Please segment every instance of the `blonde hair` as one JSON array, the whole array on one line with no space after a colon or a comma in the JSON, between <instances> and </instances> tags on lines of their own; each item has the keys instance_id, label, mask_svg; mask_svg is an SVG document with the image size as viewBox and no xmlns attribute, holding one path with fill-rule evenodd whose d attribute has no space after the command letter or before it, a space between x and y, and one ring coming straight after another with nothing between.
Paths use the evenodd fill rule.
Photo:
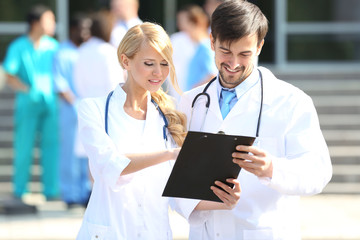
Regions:
<instances>
[{"instance_id":1,"label":"blonde hair","mask_svg":"<svg viewBox=\"0 0 360 240\"><path fill-rule=\"evenodd\" d=\"M124 68L123 64L121 60L121 55L125 54L130 60L137 54L140 49L142 44L146 42L158 52L167 62L170 68L170 80L177 92L182 93L178 85L175 72L175 68L173 63L172 56L173 51L170 39L168 35L160 25L148 22L144 22L129 29L123 38L117 50L118 58L121 65ZM157 103L167 119L169 124L168 129L174 140L178 146L182 146L186 133L186 118L184 114L175 110L174 104L170 97L160 88L158 91L151 93L152 99Z\"/></svg>"}]
</instances>

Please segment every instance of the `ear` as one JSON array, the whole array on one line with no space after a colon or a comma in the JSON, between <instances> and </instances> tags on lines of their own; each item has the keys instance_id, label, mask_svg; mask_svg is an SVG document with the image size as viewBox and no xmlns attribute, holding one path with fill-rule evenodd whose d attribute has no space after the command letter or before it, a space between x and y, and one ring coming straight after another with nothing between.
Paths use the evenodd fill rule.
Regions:
<instances>
[{"instance_id":1,"label":"ear","mask_svg":"<svg viewBox=\"0 0 360 240\"><path fill-rule=\"evenodd\" d=\"M261 52L262 48L264 44L264 39L263 39L257 48L256 55L257 56L259 56Z\"/></svg>"},{"instance_id":2,"label":"ear","mask_svg":"<svg viewBox=\"0 0 360 240\"><path fill-rule=\"evenodd\" d=\"M212 33L210 33L210 36L211 48L214 52L215 50L214 43L215 45L214 40L214 39L212 35Z\"/></svg>"},{"instance_id":3,"label":"ear","mask_svg":"<svg viewBox=\"0 0 360 240\"><path fill-rule=\"evenodd\" d=\"M125 54L121 54L120 58L121 62L121 64L125 70L129 70L130 68L129 62L130 60Z\"/></svg>"}]
</instances>

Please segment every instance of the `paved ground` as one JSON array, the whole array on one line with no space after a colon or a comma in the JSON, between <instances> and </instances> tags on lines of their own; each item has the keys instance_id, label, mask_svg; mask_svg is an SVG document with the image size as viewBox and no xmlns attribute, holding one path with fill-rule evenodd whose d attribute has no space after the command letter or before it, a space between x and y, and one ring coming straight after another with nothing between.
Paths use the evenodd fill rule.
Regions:
<instances>
[{"instance_id":1,"label":"paved ground","mask_svg":"<svg viewBox=\"0 0 360 240\"><path fill-rule=\"evenodd\" d=\"M319 196L306 197L302 198L301 202L302 216L302 235L304 240L320 240L360 239L360 196L356 195L317 195ZM31 203L36 203L39 211L37 214L19 215L14 216L0 215L0 240L9 240L66 240L75 239L76 234L80 226L83 212L83 208L76 208L71 210L67 210L64 204L58 201L50 202L45 202L41 196L32 195L28 197L27 201ZM186 239L188 228L187 224L180 216L171 211L171 224L173 228L174 239L178 240L182 239Z\"/></svg>"}]
</instances>

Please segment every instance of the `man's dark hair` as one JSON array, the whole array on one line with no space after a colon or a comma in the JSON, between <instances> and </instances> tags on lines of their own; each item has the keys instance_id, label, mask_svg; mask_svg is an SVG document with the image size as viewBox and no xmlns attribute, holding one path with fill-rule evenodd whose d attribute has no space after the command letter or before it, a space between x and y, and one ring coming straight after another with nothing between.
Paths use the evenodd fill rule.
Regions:
<instances>
[{"instance_id":1,"label":"man's dark hair","mask_svg":"<svg viewBox=\"0 0 360 240\"><path fill-rule=\"evenodd\" d=\"M44 5L38 4L39 5L34 5L27 14L26 19L27 23L30 25L35 22L40 20L41 16L47 11L53 11L50 8Z\"/></svg>"},{"instance_id":2,"label":"man's dark hair","mask_svg":"<svg viewBox=\"0 0 360 240\"><path fill-rule=\"evenodd\" d=\"M111 34L115 21L114 15L109 11L107 10L100 10L100 11L93 14L91 18L92 22L91 29L91 35L95 37L97 37L109 43Z\"/></svg>"},{"instance_id":3,"label":"man's dark hair","mask_svg":"<svg viewBox=\"0 0 360 240\"><path fill-rule=\"evenodd\" d=\"M244 0L228 0L218 6L212 15L211 26L211 31L214 41L218 40L221 42L226 42L230 44L234 41L253 34L257 34L258 42L258 46L266 36L268 29L268 21L265 16L257 6Z\"/></svg>"}]
</instances>

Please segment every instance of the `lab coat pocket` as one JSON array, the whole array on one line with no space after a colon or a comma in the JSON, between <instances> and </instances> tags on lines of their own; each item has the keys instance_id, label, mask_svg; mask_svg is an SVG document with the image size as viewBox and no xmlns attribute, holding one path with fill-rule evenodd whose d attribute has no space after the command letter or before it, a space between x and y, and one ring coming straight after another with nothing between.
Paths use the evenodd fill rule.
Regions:
<instances>
[{"instance_id":1,"label":"lab coat pocket","mask_svg":"<svg viewBox=\"0 0 360 240\"><path fill-rule=\"evenodd\" d=\"M244 233L244 240L274 240L273 231L270 229L261 229L257 230L244 230L243 235Z\"/></svg>"},{"instance_id":2,"label":"lab coat pocket","mask_svg":"<svg viewBox=\"0 0 360 240\"><path fill-rule=\"evenodd\" d=\"M110 237L110 233L111 227L109 226L107 226L86 222L88 232L91 240L107 240L111 239Z\"/></svg>"}]
</instances>

